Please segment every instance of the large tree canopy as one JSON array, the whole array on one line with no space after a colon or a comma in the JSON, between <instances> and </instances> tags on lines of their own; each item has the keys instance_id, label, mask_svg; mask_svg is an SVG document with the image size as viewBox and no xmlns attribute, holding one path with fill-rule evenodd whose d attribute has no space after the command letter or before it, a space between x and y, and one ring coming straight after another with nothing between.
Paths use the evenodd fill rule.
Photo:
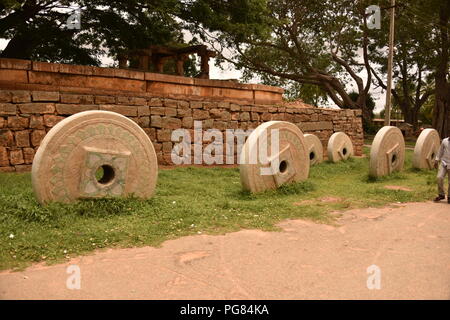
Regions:
<instances>
[{"instance_id":1,"label":"large tree canopy","mask_svg":"<svg viewBox=\"0 0 450 320\"><path fill-rule=\"evenodd\" d=\"M205 29L213 31L210 35L211 45L221 45L220 52L225 48L233 53L225 58L244 70L248 74L256 74L264 77L268 75L281 79L293 81L303 85L314 85L324 92L340 107L361 108L365 119L370 121L370 110L365 106L371 83L371 77L368 47L370 40L366 22L365 9L370 3L365 1L335 0L317 0L301 1L279 0L235 0L227 1L228 7L220 6L225 1L203 0L192 0L190 15L193 20L193 32L205 35ZM254 11L254 15L240 16L236 18L239 7L261 6ZM354 82L359 97L354 102L345 86L348 81ZM357 74L364 69L368 75L365 80ZM240 23L231 23L237 19ZM202 24L194 23L201 20ZM217 21L226 21L218 24Z\"/></svg>"},{"instance_id":2,"label":"large tree canopy","mask_svg":"<svg viewBox=\"0 0 450 320\"><path fill-rule=\"evenodd\" d=\"M291 98L300 97L317 104L325 99L325 93L338 107L362 109L365 121L370 123L371 111L367 103L372 84L386 88L386 54L389 0L193 0L129 0L125 1L87 0L4 0L0 5L0 38L11 39L0 56L73 63L99 65L101 53L116 57L122 50L145 47L152 44L172 45L183 43L183 30L189 30L193 36L192 43L209 42L221 55L219 61L227 60L244 71L244 79L257 76L266 83L289 87ZM433 92L435 101L433 124L443 136L450 129L449 38L450 0L404 0L397 5L393 97L408 122L416 124L419 111ZM366 7L377 3L382 9L382 29L373 31L366 26L369 16L365 13ZM69 9L75 6L82 9L81 29L68 29L65 25ZM358 95L349 94L355 90Z\"/></svg>"},{"instance_id":3,"label":"large tree canopy","mask_svg":"<svg viewBox=\"0 0 450 320\"><path fill-rule=\"evenodd\" d=\"M324 91L339 107L362 108L365 121L370 121L370 111L366 103L372 82L386 89L386 69L390 0L371 1L323 0L298 1L282 0L229 0L226 6L221 6L226 1L212 0L191 0L190 4L193 32L209 35L212 45L220 44L219 51L232 51L225 58L244 70L246 77L257 75L266 83L287 85L297 93L298 89L316 87L316 91L302 90L308 98L319 96ZM392 92L396 104L400 107L406 121L416 125L419 111L432 94L436 94L436 104L434 112L434 125L443 136L449 129L450 108L449 69L449 30L450 0L406 0L397 4L396 15L396 36L394 60L394 84ZM368 30L365 8L374 4L381 6L383 19L380 30ZM235 11L250 6L265 8L254 11L267 18L258 21L253 15L248 15L238 23L233 23L236 19ZM348 93L354 89L349 84L357 89L357 99Z\"/></svg>"},{"instance_id":4,"label":"large tree canopy","mask_svg":"<svg viewBox=\"0 0 450 320\"><path fill-rule=\"evenodd\" d=\"M180 42L182 38L181 27L175 18L180 6L180 2L176 0L129 0L119 1L97 0L79 0L75 1L57 0L8 0L0 5L0 38L10 39L9 43L0 55L2 57L9 57L96 65L100 63L99 56L106 52L113 57L123 49L140 48L153 44L165 44ZM81 29L67 29L66 21L70 14L68 10L81 7Z\"/></svg>"},{"instance_id":5,"label":"large tree canopy","mask_svg":"<svg viewBox=\"0 0 450 320\"><path fill-rule=\"evenodd\" d=\"M438 13L438 22L437 27L438 31L436 36L437 42L437 54L433 64L435 67L435 84L436 88L435 93L435 107L433 111L433 125L439 132L441 137L450 136L450 0L429 0Z\"/></svg>"},{"instance_id":6,"label":"large tree canopy","mask_svg":"<svg viewBox=\"0 0 450 320\"><path fill-rule=\"evenodd\" d=\"M417 128L420 110L428 99L434 92L434 80L432 76L433 69L432 62L436 53L433 49L433 37L429 37L435 30L433 23L425 23L425 19L431 19L418 16L415 7L417 0L404 0L396 7L395 40L394 44L395 48L393 71L394 84L391 91L395 105L401 110L405 121ZM389 30L389 15L383 15L383 22L380 30L374 30L374 43L371 49L371 61L376 63L372 71L377 85L386 90L387 56L386 46L388 42ZM383 1L380 5L388 5L388 1Z\"/></svg>"}]
</instances>

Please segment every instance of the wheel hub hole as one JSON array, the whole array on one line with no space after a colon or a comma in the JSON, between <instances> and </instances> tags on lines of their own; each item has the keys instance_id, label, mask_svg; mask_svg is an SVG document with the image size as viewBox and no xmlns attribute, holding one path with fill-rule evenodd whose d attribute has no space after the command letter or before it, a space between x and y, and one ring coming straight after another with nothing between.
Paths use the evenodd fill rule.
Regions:
<instances>
[{"instance_id":1,"label":"wheel hub hole","mask_svg":"<svg viewBox=\"0 0 450 320\"><path fill-rule=\"evenodd\" d=\"M114 169L112 166L108 165L101 165L96 171L95 175L97 182L104 185L109 183L114 179L115 175Z\"/></svg>"},{"instance_id":2,"label":"wheel hub hole","mask_svg":"<svg viewBox=\"0 0 450 320\"><path fill-rule=\"evenodd\" d=\"M397 155L395 154L394 153L391 159L391 163L394 164L397 160Z\"/></svg>"},{"instance_id":3,"label":"wheel hub hole","mask_svg":"<svg viewBox=\"0 0 450 320\"><path fill-rule=\"evenodd\" d=\"M284 160L280 162L279 167L279 171L282 173L286 172L288 164L287 161Z\"/></svg>"},{"instance_id":4,"label":"wheel hub hole","mask_svg":"<svg viewBox=\"0 0 450 320\"><path fill-rule=\"evenodd\" d=\"M343 148L342 153L344 156L346 155L348 151L347 152L347 148Z\"/></svg>"},{"instance_id":5,"label":"wheel hub hole","mask_svg":"<svg viewBox=\"0 0 450 320\"><path fill-rule=\"evenodd\" d=\"M310 152L309 156L310 160L314 160L315 158L316 157L314 152Z\"/></svg>"}]
</instances>

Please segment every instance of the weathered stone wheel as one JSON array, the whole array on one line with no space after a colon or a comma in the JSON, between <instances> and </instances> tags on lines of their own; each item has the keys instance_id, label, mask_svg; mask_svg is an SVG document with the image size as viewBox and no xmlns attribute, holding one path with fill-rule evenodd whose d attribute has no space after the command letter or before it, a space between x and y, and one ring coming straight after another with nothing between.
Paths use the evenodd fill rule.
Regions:
<instances>
[{"instance_id":1,"label":"weathered stone wheel","mask_svg":"<svg viewBox=\"0 0 450 320\"><path fill-rule=\"evenodd\" d=\"M434 164L435 158L439 150L441 141L439 134L435 129L428 128L423 130L419 136L416 143L414 150L413 161L413 167L420 169L434 169Z\"/></svg>"},{"instance_id":2,"label":"weathered stone wheel","mask_svg":"<svg viewBox=\"0 0 450 320\"><path fill-rule=\"evenodd\" d=\"M305 134L304 136L307 150L309 157L310 161L310 165L315 165L321 163L323 160L323 148L322 144L320 140L316 135L310 134Z\"/></svg>"},{"instance_id":3,"label":"weathered stone wheel","mask_svg":"<svg viewBox=\"0 0 450 320\"><path fill-rule=\"evenodd\" d=\"M240 175L243 188L252 192L259 192L270 189L275 189L284 184L308 179L310 163L303 134L297 126L291 123L282 121L270 121L260 125L250 134L242 149L240 157ZM279 142L278 152L272 155L272 136L278 131L279 138L274 140ZM267 158L263 156L267 154Z\"/></svg>"},{"instance_id":4,"label":"weathered stone wheel","mask_svg":"<svg viewBox=\"0 0 450 320\"><path fill-rule=\"evenodd\" d=\"M330 138L328 142L327 148L328 160L334 162L345 160L354 155L354 150L352 142L348 135L343 132L335 132Z\"/></svg>"},{"instance_id":5,"label":"weathered stone wheel","mask_svg":"<svg viewBox=\"0 0 450 320\"><path fill-rule=\"evenodd\" d=\"M385 126L378 131L372 144L370 155L370 176L375 177L379 177L390 174L395 171L399 171L403 169L405 156L405 145L403 135L399 128L392 126Z\"/></svg>"},{"instance_id":6,"label":"weathered stone wheel","mask_svg":"<svg viewBox=\"0 0 450 320\"><path fill-rule=\"evenodd\" d=\"M154 193L157 179L158 169L156 154L152 143L144 131L133 121L117 113L106 111L86 111L71 116L60 122L47 133L36 154L32 167L32 180L33 188L39 202L46 203L54 201L61 202L71 202L80 198L95 198L111 196L122 196L132 194L141 198L150 198Z\"/></svg>"}]
</instances>

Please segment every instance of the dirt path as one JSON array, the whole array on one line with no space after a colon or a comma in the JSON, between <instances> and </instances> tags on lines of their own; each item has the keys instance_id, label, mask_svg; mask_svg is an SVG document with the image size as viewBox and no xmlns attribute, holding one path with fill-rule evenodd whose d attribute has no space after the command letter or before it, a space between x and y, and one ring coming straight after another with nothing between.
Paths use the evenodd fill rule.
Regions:
<instances>
[{"instance_id":1,"label":"dirt path","mask_svg":"<svg viewBox=\"0 0 450 320\"><path fill-rule=\"evenodd\" d=\"M450 299L450 204L414 203L389 208L356 210L348 211L340 217L336 226L316 224L310 221L292 220L281 223L282 232L266 232L247 230L220 236L197 235L165 242L161 248L114 249L74 259L65 264L50 266L36 265L20 273L0 272L0 298L5 299L345 299ZM69 290L66 286L68 275L65 270L72 264L79 265L81 273L81 290ZM381 289L369 290L367 286L367 268L375 264L381 272Z\"/></svg>"}]
</instances>

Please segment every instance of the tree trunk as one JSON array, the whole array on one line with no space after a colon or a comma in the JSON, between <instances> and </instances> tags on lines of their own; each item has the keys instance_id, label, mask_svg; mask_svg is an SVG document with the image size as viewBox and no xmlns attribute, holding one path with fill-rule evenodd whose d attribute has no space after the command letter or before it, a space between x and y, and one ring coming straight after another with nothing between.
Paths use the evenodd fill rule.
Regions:
<instances>
[{"instance_id":1,"label":"tree trunk","mask_svg":"<svg viewBox=\"0 0 450 320\"><path fill-rule=\"evenodd\" d=\"M438 78L436 74L436 93L435 104L433 118L433 126L440 134L441 138L444 138L450 135L450 129L449 125L450 121L450 100L449 95L450 87L447 82L442 81L438 86Z\"/></svg>"},{"instance_id":2,"label":"tree trunk","mask_svg":"<svg viewBox=\"0 0 450 320\"><path fill-rule=\"evenodd\" d=\"M401 107L404 118L405 123L407 123L413 126L413 130L415 131L418 129L419 109L409 106L407 107L403 107L402 109Z\"/></svg>"},{"instance_id":3,"label":"tree trunk","mask_svg":"<svg viewBox=\"0 0 450 320\"><path fill-rule=\"evenodd\" d=\"M367 94L363 91L364 92L359 92L359 94L358 98L356 102L356 108L358 108L362 110L362 115L364 122L368 125L372 124L372 120L373 116L372 112L367 106Z\"/></svg>"},{"instance_id":4,"label":"tree trunk","mask_svg":"<svg viewBox=\"0 0 450 320\"><path fill-rule=\"evenodd\" d=\"M362 112L362 116L366 124L372 124L372 115L370 110L366 107L361 107Z\"/></svg>"},{"instance_id":5,"label":"tree trunk","mask_svg":"<svg viewBox=\"0 0 450 320\"><path fill-rule=\"evenodd\" d=\"M441 3L440 9L439 20L441 47L435 77L436 88L435 89L435 104L433 118L433 126L439 133L442 139L450 135L450 85L447 81L447 76L449 65L449 36L448 25L450 14L450 0L446 0Z\"/></svg>"}]
</instances>

